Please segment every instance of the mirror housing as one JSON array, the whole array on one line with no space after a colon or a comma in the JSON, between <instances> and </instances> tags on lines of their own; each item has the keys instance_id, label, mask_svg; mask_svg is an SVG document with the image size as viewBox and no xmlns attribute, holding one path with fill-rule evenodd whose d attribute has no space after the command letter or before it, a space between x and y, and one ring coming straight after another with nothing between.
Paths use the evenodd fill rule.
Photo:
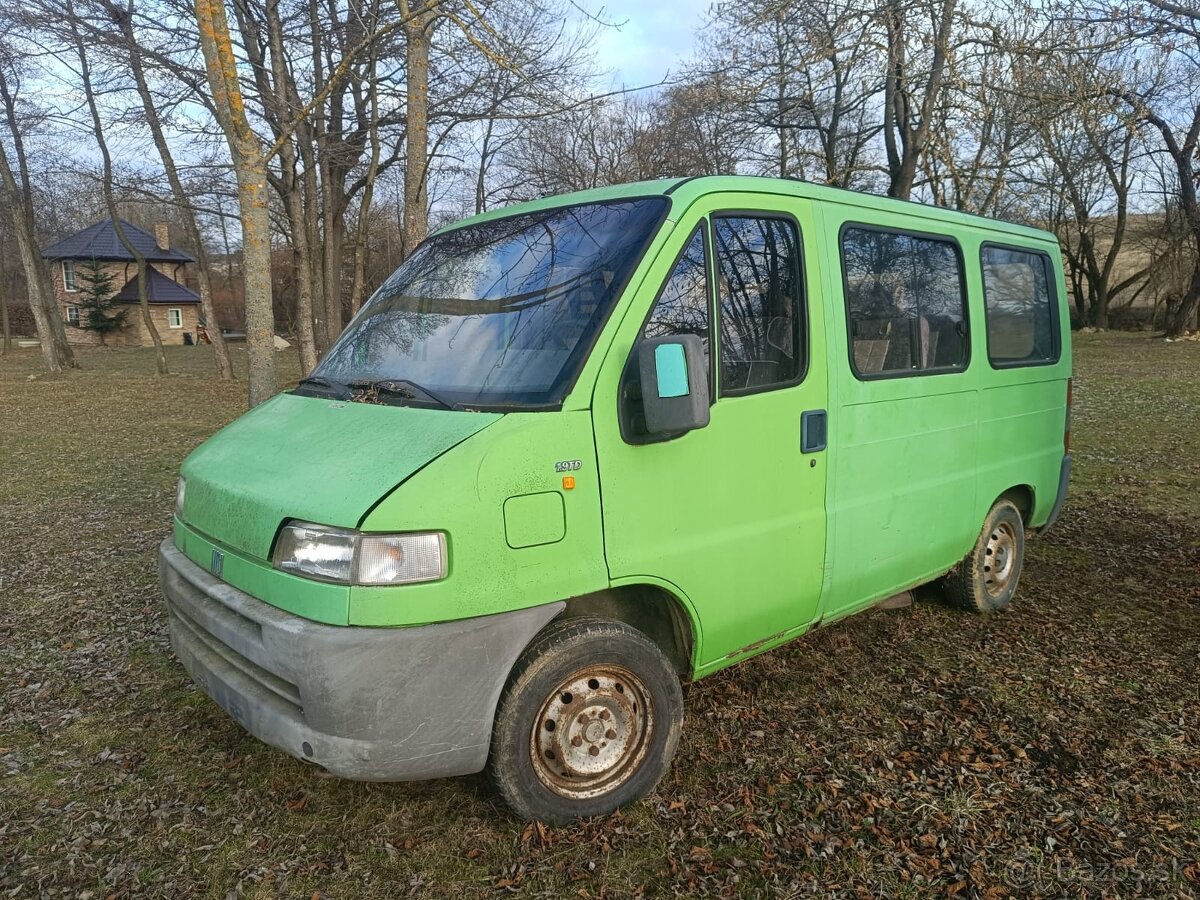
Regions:
<instances>
[{"instance_id":1,"label":"mirror housing","mask_svg":"<svg viewBox=\"0 0 1200 900\"><path fill-rule=\"evenodd\" d=\"M708 425L710 417L709 373L701 339L694 334L643 340L638 347L638 367L646 431L654 435L680 434Z\"/></svg>"}]
</instances>

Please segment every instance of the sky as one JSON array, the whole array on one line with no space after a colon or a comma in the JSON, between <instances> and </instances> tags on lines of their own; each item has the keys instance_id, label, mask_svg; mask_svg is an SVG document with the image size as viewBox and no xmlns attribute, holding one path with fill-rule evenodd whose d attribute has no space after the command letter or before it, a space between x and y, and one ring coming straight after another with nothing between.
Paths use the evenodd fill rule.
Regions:
<instances>
[{"instance_id":1,"label":"sky","mask_svg":"<svg viewBox=\"0 0 1200 900\"><path fill-rule=\"evenodd\" d=\"M635 87L657 83L670 72L675 75L690 55L694 46L697 30L710 6L711 0L608 0L601 5L597 0L580 0L581 7L606 22L616 23L617 27L601 29L595 47L596 67L612 72L606 79L614 87Z\"/></svg>"}]
</instances>

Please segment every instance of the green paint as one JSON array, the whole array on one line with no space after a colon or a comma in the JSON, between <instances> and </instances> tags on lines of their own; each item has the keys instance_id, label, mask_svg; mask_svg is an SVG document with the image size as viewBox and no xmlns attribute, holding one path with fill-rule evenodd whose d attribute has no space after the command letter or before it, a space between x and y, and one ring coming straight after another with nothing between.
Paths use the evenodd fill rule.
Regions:
<instances>
[{"instance_id":1,"label":"green paint","mask_svg":"<svg viewBox=\"0 0 1200 900\"><path fill-rule=\"evenodd\" d=\"M664 344L655 348L655 367L658 386L658 396L662 398L686 397L689 393L687 365L683 344Z\"/></svg>"},{"instance_id":2,"label":"green paint","mask_svg":"<svg viewBox=\"0 0 1200 900\"><path fill-rule=\"evenodd\" d=\"M1057 244L1049 233L948 211L793 182L732 177L643 183L542 200L467 220L476 222L568 203L670 193L671 209L592 348L561 411L490 414L345 403L283 395L249 413L198 448L183 466L188 483L184 522L176 524L176 540L191 559L207 567L214 542L227 551L223 578L266 602L319 621L381 626L409 625L486 615L629 585L653 585L673 597L692 624L694 676L707 674L944 572L969 549L992 502L1019 485L1033 495L1031 526L1047 521L1058 486L1071 349ZM722 210L785 213L798 221L803 245L808 367L800 383L737 397L716 393L709 426L660 443L626 444L616 416L623 374L654 299L696 226ZM958 241L968 297L970 363L962 372L862 381L852 372L838 235L846 222L936 234ZM450 574L440 582L394 587L347 587L306 581L271 569L268 559L280 523L292 518L377 532L439 530L447 534ZM985 241L1047 252L1054 261L1062 354L1053 365L996 370L988 362L979 250ZM801 454L800 415L810 409L828 409L828 449ZM656 353L661 396L681 396L689 390L684 359ZM577 459L581 467L559 473L554 464Z\"/></svg>"},{"instance_id":3,"label":"green paint","mask_svg":"<svg viewBox=\"0 0 1200 900\"><path fill-rule=\"evenodd\" d=\"M190 455L181 470L187 481L185 519L193 528L257 560L268 560L277 530L286 519L299 519L327 525L354 527L377 500L429 461L500 418L496 415L344 402L282 394L237 419Z\"/></svg>"}]
</instances>

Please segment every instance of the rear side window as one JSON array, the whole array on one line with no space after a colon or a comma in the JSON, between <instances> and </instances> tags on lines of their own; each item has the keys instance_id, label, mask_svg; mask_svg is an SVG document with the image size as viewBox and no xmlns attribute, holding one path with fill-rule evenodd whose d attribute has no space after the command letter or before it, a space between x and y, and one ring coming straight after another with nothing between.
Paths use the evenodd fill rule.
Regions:
<instances>
[{"instance_id":1,"label":"rear side window","mask_svg":"<svg viewBox=\"0 0 1200 900\"><path fill-rule=\"evenodd\" d=\"M1058 361L1059 353L1049 259L1045 254L985 244L981 251L981 265L983 278L989 360L996 366L1036 365Z\"/></svg>"},{"instance_id":2,"label":"rear side window","mask_svg":"<svg viewBox=\"0 0 1200 900\"><path fill-rule=\"evenodd\" d=\"M841 244L852 365L857 376L864 378L954 371L967 367L969 349L965 294L958 248L952 240L853 226L843 229Z\"/></svg>"},{"instance_id":3,"label":"rear side window","mask_svg":"<svg viewBox=\"0 0 1200 900\"><path fill-rule=\"evenodd\" d=\"M723 216L715 219L713 226L719 282L719 355L720 389L722 394L749 393L799 381L804 372L806 342L804 337L799 231L790 219L750 216Z\"/></svg>"},{"instance_id":4,"label":"rear side window","mask_svg":"<svg viewBox=\"0 0 1200 900\"><path fill-rule=\"evenodd\" d=\"M706 360L710 359L710 298L703 229L701 225L695 231L677 260L654 305L642 331L642 336L647 339L685 335L698 335L703 343Z\"/></svg>"}]
</instances>

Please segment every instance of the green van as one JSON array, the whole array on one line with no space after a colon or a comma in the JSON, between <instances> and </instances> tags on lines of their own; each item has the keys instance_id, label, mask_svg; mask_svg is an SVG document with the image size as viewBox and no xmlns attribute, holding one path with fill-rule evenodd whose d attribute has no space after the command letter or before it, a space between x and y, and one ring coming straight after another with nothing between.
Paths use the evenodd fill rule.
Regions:
<instances>
[{"instance_id":1,"label":"green van","mask_svg":"<svg viewBox=\"0 0 1200 900\"><path fill-rule=\"evenodd\" d=\"M375 293L308 379L235 421L192 453L182 466L172 536L161 545L160 568L174 650L197 684L252 735L343 778L392 781L489 771L518 814L550 822L606 812L649 793L669 766L684 721L680 679L697 679L936 578L952 601L982 613L1007 606L1019 582L1025 536L1051 525L1063 504L1069 474L1070 336L1058 243L1046 232L915 204L789 181L746 177L710 177L631 184L531 202L458 222L431 236Z\"/></svg>"}]
</instances>

